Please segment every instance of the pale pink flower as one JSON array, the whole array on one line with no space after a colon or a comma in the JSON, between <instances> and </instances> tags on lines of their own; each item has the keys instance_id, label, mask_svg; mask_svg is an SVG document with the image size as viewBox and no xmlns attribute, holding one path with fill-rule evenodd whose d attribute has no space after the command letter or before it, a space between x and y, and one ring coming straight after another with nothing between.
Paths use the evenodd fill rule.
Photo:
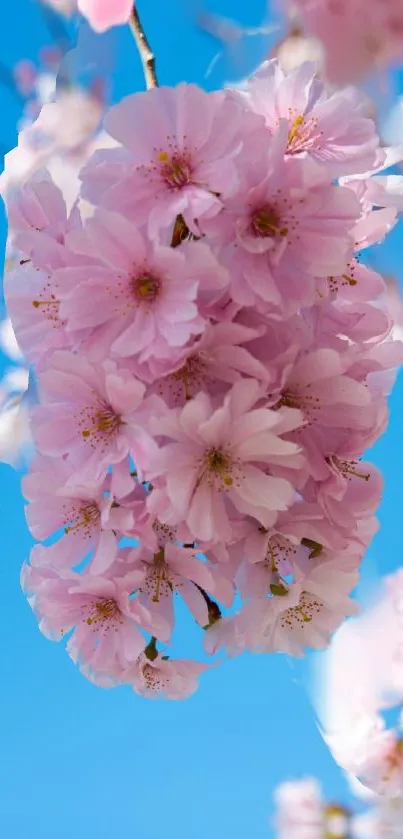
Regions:
<instances>
[{"instance_id":1,"label":"pale pink flower","mask_svg":"<svg viewBox=\"0 0 403 839\"><path fill-rule=\"evenodd\" d=\"M125 98L110 110L105 119L106 130L131 153L121 171L121 177L103 197L103 203L141 224L146 217L150 234L154 236L160 228L171 226L178 215L182 214L189 229L198 234L197 219L208 216L216 216L222 206L222 201L237 185L237 160L243 143L261 122L257 116L242 109L241 105L223 92L206 93L195 85L180 84L174 88L160 87ZM99 153L83 172L85 194L92 200L98 196L110 160L113 173L115 160L119 163L121 156L112 152L106 156Z\"/></svg>"},{"instance_id":2,"label":"pale pink flower","mask_svg":"<svg viewBox=\"0 0 403 839\"><path fill-rule=\"evenodd\" d=\"M210 655L214 655L225 647L228 657L234 657L244 652L246 648L246 644L244 628L238 626L236 615L222 618L213 624L206 632L204 638L204 650Z\"/></svg>"},{"instance_id":3,"label":"pale pink flower","mask_svg":"<svg viewBox=\"0 0 403 839\"><path fill-rule=\"evenodd\" d=\"M316 499L331 522L354 533L357 520L372 515L380 503L383 487L383 481L382 476L378 469L370 463L357 458L347 444L338 450L329 450L323 461L323 469L328 472L321 482L319 473L316 474L317 481L309 481L305 488L306 497L312 500Z\"/></svg>"},{"instance_id":4,"label":"pale pink flower","mask_svg":"<svg viewBox=\"0 0 403 839\"><path fill-rule=\"evenodd\" d=\"M6 193L6 205L11 238L11 246L17 250L25 260L32 260L35 267L45 271L52 270L66 263L67 258L65 240L67 232L80 226L80 217L75 207L69 215L62 193L46 171L40 170L27 184L10 190Z\"/></svg>"},{"instance_id":5,"label":"pale pink flower","mask_svg":"<svg viewBox=\"0 0 403 839\"><path fill-rule=\"evenodd\" d=\"M352 230L360 213L360 205L350 189L321 182L311 185L303 161L295 161L291 167L283 160L287 137L283 124L269 145L268 158L263 154L255 168L251 167L244 174L244 179L237 194L225 202L225 209L216 222L203 221L201 228L223 248L225 263L231 274L231 293L236 302L244 306L252 306L280 317L279 313L291 314L302 306L311 305L317 298L315 277L336 276L343 273L353 253L353 240Z\"/></svg>"},{"instance_id":6,"label":"pale pink flower","mask_svg":"<svg viewBox=\"0 0 403 839\"><path fill-rule=\"evenodd\" d=\"M202 243L194 243L189 252L153 243L122 216L100 210L87 223L84 230L71 237L69 242L77 258L82 255L84 265L63 268L55 274L55 280L62 290L61 316L73 334L82 330L88 331L88 347L102 358L106 357L110 348L112 356L129 357L137 355L140 364L147 362L150 358L176 360L179 348L186 344L190 337L203 331L205 322L198 310L197 299L199 286L205 282L207 276L220 287L223 273L208 247ZM92 262L85 266L86 257Z\"/></svg>"},{"instance_id":7,"label":"pale pink flower","mask_svg":"<svg viewBox=\"0 0 403 839\"><path fill-rule=\"evenodd\" d=\"M278 839L323 839L325 829L324 804L319 784L313 779L305 778L300 780L284 782L277 787L274 795L276 806L275 823Z\"/></svg>"},{"instance_id":8,"label":"pale pink flower","mask_svg":"<svg viewBox=\"0 0 403 839\"><path fill-rule=\"evenodd\" d=\"M347 616L356 614L358 606L348 595L354 588L358 580L358 570L351 568L350 561L345 562L345 567L340 557L326 562L314 561L305 575L296 568L294 581L289 587L283 584L283 592L264 598L257 598L247 603L239 615L239 622L245 631L246 646L255 652L285 652L296 657L302 657L305 647L322 649L328 646L331 635Z\"/></svg>"},{"instance_id":9,"label":"pale pink flower","mask_svg":"<svg viewBox=\"0 0 403 839\"><path fill-rule=\"evenodd\" d=\"M73 338L66 330L66 325L60 316L60 289L57 278L57 272L49 272L37 269L28 261L15 269L6 272L4 279L4 290L8 309L19 337L20 344L28 361L39 365L47 355L56 349L70 349L73 345Z\"/></svg>"},{"instance_id":10,"label":"pale pink flower","mask_svg":"<svg viewBox=\"0 0 403 839\"><path fill-rule=\"evenodd\" d=\"M139 413L145 392L145 386L124 369L118 369L114 362L108 361L98 366L92 365L81 357L62 351L58 351L51 357L50 366L38 377L42 403L33 409L33 435L39 453L55 457L66 456L77 481L98 480L106 474L109 464L117 464L131 454L138 469L144 468L151 450L152 442L143 428Z\"/></svg>"},{"instance_id":11,"label":"pale pink flower","mask_svg":"<svg viewBox=\"0 0 403 839\"><path fill-rule=\"evenodd\" d=\"M293 6L297 11L304 30L307 34L313 35L322 42L325 53L325 75L332 84L341 85L360 80L375 70L380 69L395 58L400 57L402 46L403 16L400 0L369 0L347 0L293 0Z\"/></svg>"},{"instance_id":12,"label":"pale pink flower","mask_svg":"<svg viewBox=\"0 0 403 839\"><path fill-rule=\"evenodd\" d=\"M252 340L260 335L263 330L253 329L234 322L224 323L207 322L204 333L182 352L181 363L175 365L175 369L167 375L157 379L153 388L164 400L169 407L184 406L187 401L203 390L212 395L221 395L236 381L245 376L264 381L269 377L269 369L241 344ZM143 369L138 373L142 379Z\"/></svg>"},{"instance_id":13,"label":"pale pink flower","mask_svg":"<svg viewBox=\"0 0 403 839\"><path fill-rule=\"evenodd\" d=\"M328 96L324 84L315 76L315 64L307 62L285 75L277 61L273 60L264 63L248 81L246 98L253 110L265 117L267 127L274 134L281 120L286 119L288 124L288 140L285 154L289 157L306 158L323 166L330 175L355 174L368 171L376 162L379 143L374 122L363 115L363 103L358 92L349 90L339 91Z\"/></svg>"},{"instance_id":14,"label":"pale pink flower","mask_svg":"<svg viewBox=\"0 0 403 839\"><path fill-rule=\"evenodd\" d=\"M290 28L285 37L273 49L270 54L278 60L284 73L287 74L296 69L301 65L307 62L314 62L320 77L323 75L324 51L323 47L317 39L308 36L296 25Z\"/></svg>"},{"instance_id":15,"label":"pale pink flower","mask_svg":"<svg viewBox=\"0 0 403 839\"><path fill-rule=\"evenodd\" d=\"M289 365L282 360L281 370L282 380L279 390L270 392L270 401L273 406L282 406L297 409L303 413L306 424L297 433L298 442L305 447L309 456L309 467L314 475L317 469L316 460L319 456L319 470L322 464L324 455L328 455L329 437L333 429L353 429L370 428L373 423L373 416L371 395L366 385L348 375L351 359L347 352L343 353L327 348L316 348L309 352L305 350Z\"/></svg>"},{"instance_id":16,"label":"pale pink flower","mask_svg":"<svg viewBox=\"0 0 403 839\"><path fill-rule=\"evenodd\" d=\"M262 394L261 386L254 380L245 380L236 382L220 407L215 410L208 396L201 392L182 409L171 410L153 425L154 432L167 440L156 456L147 475L150 479L164 477L170 521L184 520L196 538L206 541L215 540L228 541L231 537L231 512L237 511L254 516L265 526L270 526L275 520L277 512L290 506L294 497L294 490L290 481L275 474L283 468L293 471L302 467L303 461L296 444L283 441L281 435L302 423L300 411L273 411L264 407L255 407ZM151 502L158 498L158 489L153 489Z\"/></svg>"},{"instance_id":17,"label":"pale pink flower","mask_svg":"<svg viewBox=\"0 0 403 839\"><path fill-rule=\"evenodd\" d=\"M92 28L97 32L101 33L114 26L128 23L133 8L134 0L77 0L77 6L82 15L86 17Z\"/></svg>"},{"instance_id":18,"label":"pale pink flower","mask_svg":"<svg viewBox=\"0 0 403 839\"><path fill-rule=\"evenodd\" d=\"M41 560L44 548L36 545L31 555L31 565L24 565L22 572L22 585L28 596L30 604L40 620L40 629L49 639L58 641L73 630L67 645L69 654L84 667L89 667L93 674L99 673L122 674L134 662L144 649L145 642L141 631L142 627L164 640L167 634L165 625L151 619L146 609L130 597L132 589L132 580L130 576L107 579L103 577L71 572L63 576L51 568L41 567Z\"/></svg>"},{"instance_id":19,"label":"pale pink flower","mask_svg":"<svg viewBox=\"0 0 403 839\"><path fill-rule=\"evenodd\" d=\"M168 699L185 699L192 695L198 688L198 677L211 666L191 660L169 660L160 654L152 660L142 653L126 675L126 680L131 683L135 692L148 698L157 698L163 696Z\"/></svg>"},{"instance_id":20,"label":"pale pink flower","mask_svg":"<svg viewBox=\"0 0 403 839\"><path fill-rule=\"evenodd\" d=\"M329 743L337 760L350 771L354 773L364 785L368 787L377 794L392 799L401 797L403 793L403 738L391 729L386 729L385 725L380 716L368 717L362 716L360 720L356 720L354 729L349 729L329 737Z\"/></svg>"},{"instance_id":21,"label":"pale pink flower","mask_svg":"<svg viewBox=\"0 0 403 839\"><path fill-rule=\"evenodd\" d=\"M61 530L61 538L43 551L41 558L42 563L61 570L79 565L81 561L91 555L91 573L101 573L114 562L117 546L117 538L112 529L114 522L109 521L113 498L110 494L108 478L102 482L82 485L71 483L72 476L66 460L49 458L38 456L32 465L30 473L23 479L23 493L29 504L26 508L26 515L29 528L35 539L44 540Z\"/></svg>"},{"instance_id":22,"label":"pale pink flower","mask_svg":"<svg viewBox=\"0 0 403 839\"><path fill-rule=\"evenodd\" d=\"M161 615L172 630L174 626L173 595L177 593L183 598L198 624L204 628L209 624L208 602L200 589L216 598L228 608L231 606L234 595L234 588L213 564L207 564L196 557L194 550L185 549L166 542L165 547L154 553L141 547L129 551L126 557L129 569L139 572L138 595L139 602L143 604L151 614Z\"/></svg>"}]
</instances>

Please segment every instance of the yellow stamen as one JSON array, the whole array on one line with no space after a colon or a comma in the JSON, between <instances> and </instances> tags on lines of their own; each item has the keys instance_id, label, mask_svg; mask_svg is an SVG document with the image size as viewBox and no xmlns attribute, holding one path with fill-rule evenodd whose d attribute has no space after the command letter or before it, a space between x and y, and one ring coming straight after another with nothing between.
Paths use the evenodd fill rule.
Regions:
<instances>
[{"instance_id":1,"label":"yellow stamen","mask_svg":"<svg viewBox=\"0 0 403 839\"><path fill-rule=\"evenodd\" d=\"M299 129L304 122L304 117L302 116L298 116L294 121L292 126L288 134L288 142L290 145L295 138L299 130Z\"/></svg>"}]
</instances>

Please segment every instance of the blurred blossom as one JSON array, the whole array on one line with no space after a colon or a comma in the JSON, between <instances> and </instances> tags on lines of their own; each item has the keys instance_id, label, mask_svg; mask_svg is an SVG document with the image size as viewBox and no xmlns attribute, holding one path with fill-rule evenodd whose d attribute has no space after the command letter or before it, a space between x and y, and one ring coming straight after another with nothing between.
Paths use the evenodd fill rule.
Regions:
<instances>
[{"instance_id":1,"label":"blurred blossom","mask_svg":"<svg viewBox=\"0 0 403 839\"><path fill-rule=\"evenodd\" d=\"M77 9L77 0L42 0L43 4L49 6L55 11L66 16L72 15Z\"/></svg>"},{"instance_id":2,"label":"blurred blossom","mask_svg":"<svg viewBox=\"0 0 403 839\"><path fill-rule=\"evenodd\" d=\"M315 63L318 71L322 76L324 64L324 49L320 42L315 38L307 36L299 27L296 26L291 28L289 32L284 39L279 42L273 50L271 55L279 60L283 72L287 74L298 67L306 61L311 61Z\"/></svg>"},{"instance_id":3,"label":"blurred blossom","mask_svg":"<svg viewBox=\"0 0 403 839\"><path fill-rule=\"evenodd\" d=\"M348 812L341 804L325 802L320 785L315 779L308 778L284 782L277 787L274 794L276 809L275 822L277 839L348 839L350 817Z\"/></svg>"},{"instance_id":4,"label":"blurred blossom","mask_svg":"<svg viewBox=\"0 0 403 839\"><path fill-rule=\"evenodd\" d=\"M283 782L275 791L276 814L275 818L278 839L323 839L324 824L323 805L320 787L315 779L305 778L300 780Z\"/></svg>"},{"instance_id":5,"label":"blurred blossom","mask_svg":"<svg viewBox=\"0 0 403 839\"><path fill-rule=\"evenodd\" d=\"M7 366L0 382L0 461L16 466L20 465L28 453L31 445L31 438L28 417L28 396L29 372L24 363L24 359L16 340L11 321L7 318L0 323L0 347L5 356L12 362L12 366Z\"/></svg>"},{"instance_id":6,"label":"blurred blossom","mask_svg":"<svg viewBox=\"0 0 403 839\"><path fill-rule=\"evenodd\" d=\"M337 761L346 772L351 774L376 793L393 800L403 795L403 762L402 717L394 729L386 726L381 714L384 710L403 705L403 570L399 569L380 583L377 602L357 619L345 623L336 633L320 668L321 696L317 696L316 701L325 739Z\"/></svg>"}]
</instances>

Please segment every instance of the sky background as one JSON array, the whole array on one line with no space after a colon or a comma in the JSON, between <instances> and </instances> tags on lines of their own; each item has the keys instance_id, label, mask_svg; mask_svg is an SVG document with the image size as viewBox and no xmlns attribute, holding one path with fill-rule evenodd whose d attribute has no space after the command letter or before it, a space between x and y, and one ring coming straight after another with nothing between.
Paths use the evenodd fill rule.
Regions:
<instances>
[{"instance_id":1,"label":"sky background","mask_svg":"<svg viewBox=\"0 0 403 839\"><path fill-rule=\"evenodd\" d=\"M321 739L305 687L306 668L281 656L245 656L228 662L203 676L198 694L185 702L149 701L136 696L129 688L102 690L86 681L64 652L62 645L52 644L41 635L19 586L20 566L29 553L31 541L25 524L19 474L0 464L0 584L1 588L0 649L2 688L0 694L0 836L5 839L135 839L204 839L211 836L232 839L272 839L272 791L276 784L287 778L313 774L322 780L327 797L349 801L348 787ZM205 72L220 45L196 30L194 21L198 6L193 0L138 0L139 11L156 53L160 83L175 84L181 80L194 81L207 88L218 87L228 78L238 79L258 64L281 33L249 39L234 59L222 58L206 80ZM380 513L382 526L365 561L363 589L376 578L378 568L385 574L400 565L403 546L401 507L403 378L399 381L391 401L390 428L370 456L385 473L386 493ZM41 47L53 41L35 0L3 1L0 34L0 102L1 108L0 143L4 152L16 144L16 125L22 105L7 87L7 72L20 58L36 58ZM129 31L119 29L98 40L82 26L76 67L82 67L82 55L114 76L109 92L112 100L143 87L141 69ZM208 8L253 26L269 19L265 0L211 0ZM377 266L396 273L401 262L403 237L401 227L375 256ZM403 91L403 75L396 69L387 90ZM4 213L0 212L0 245L3 254L6 233ZM190 635L183 651L195 652L194 637Z\"/></svg>"}]
</instances>

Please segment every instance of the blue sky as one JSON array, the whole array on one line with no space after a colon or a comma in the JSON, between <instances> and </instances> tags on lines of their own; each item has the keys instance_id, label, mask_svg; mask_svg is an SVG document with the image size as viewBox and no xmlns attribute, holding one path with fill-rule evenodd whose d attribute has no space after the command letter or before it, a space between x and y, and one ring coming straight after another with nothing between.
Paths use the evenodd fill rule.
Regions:
<instances>
[{"instance_id":1,"label":"blue sky","mask_svg":"<svg viewBox=\"0 0 403 839\"><path fill-rule=\"evenodd\" d=\"M281 656L262 657L244 656L206 674L195 697L183 703L152 702L139 698L128 689L100 690L84 680L60 646L43 639L19 586L19 569L32 544L25 526L19 474L1 464L0 531L2 538L0 561L1 605L0 657L3 686L0 696L0 834L8 839L110 839L171 839L204 839L208 837L271 839L272 788L284 778L312 773L322 779L328 796L349 800L345 783L322 741L302 683L306 670ZM220 60L208 81L203 76L218 46L193 25L198 0L137 0L144 22L157 55L160 82L171 85L183 79L208 87L221 85L225 78L242 76L264 56L270 39L252 38L234 64ZM392 415L390 428L373 453L373 459L385 472L386 494L381 510L382 527L365 561L366 579L373 579L377 564L385 572L399 565L403 542L400 519L403 454L401 427L403 380L399 383L391 400ZM0 33L0 55L7 68L23 57L35 58L41 46L52 40L34 0L3 3ZM139 62L129 32L117 29L98 41L84 29L80 34L82 50L114 74L110 94L114 100L143 85ZM255 26L265 17L266 0L211 0L208 8ZM0 141L6 150L15 144L19 104L5 86L0 86L1 121ZM398 230L378 261L396 272L402 245L402 230ZM5 241L4 216L0 220L1 248ZM195 649L193 635L187 642L189 650ZM395 85L402 81L395 73Z\"/></svg>"}]
</instances>

